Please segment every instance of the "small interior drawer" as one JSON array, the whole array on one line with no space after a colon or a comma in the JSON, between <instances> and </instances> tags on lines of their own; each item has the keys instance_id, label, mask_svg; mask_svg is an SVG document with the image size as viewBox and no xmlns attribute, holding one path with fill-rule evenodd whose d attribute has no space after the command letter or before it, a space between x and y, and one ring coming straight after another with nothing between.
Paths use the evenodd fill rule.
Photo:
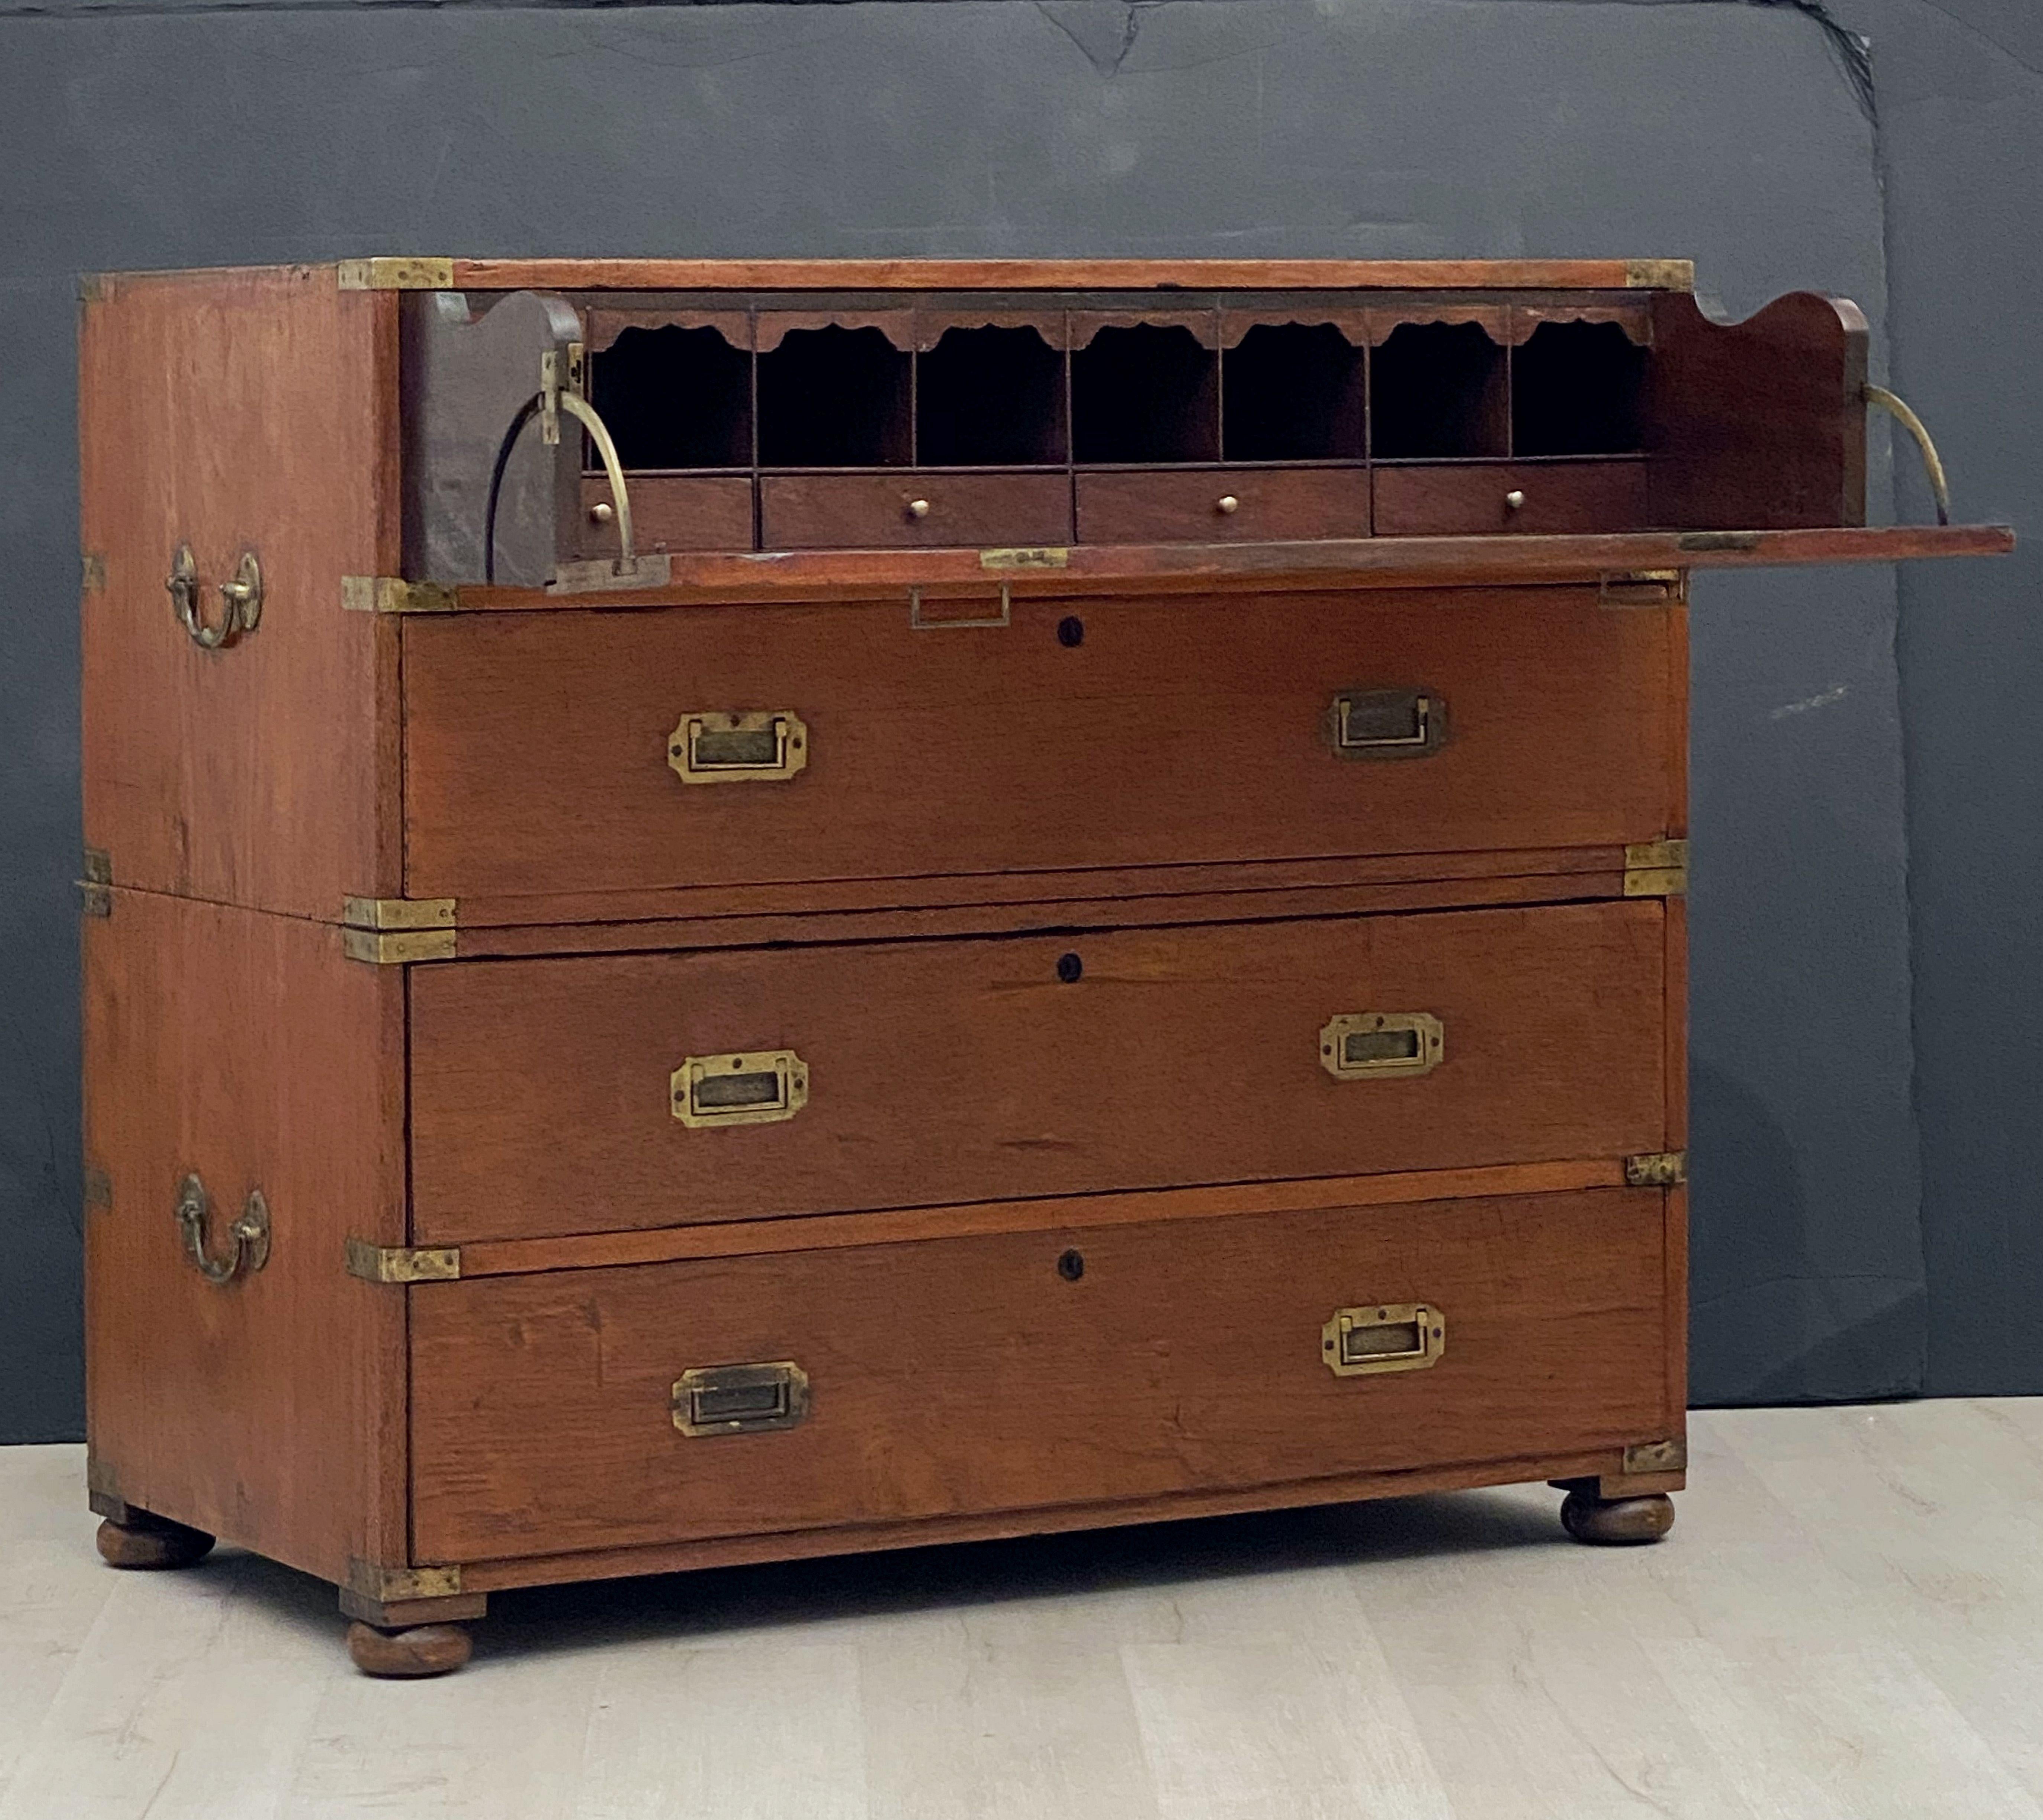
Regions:
<instances>
[{"instance_id":1,"label":"small interior drawer","mask_svg":"<svg viewBox=\"0 0 2043 1820\"><path fill-rule=\"evenodd\" d=\"M421 1285L410 1298L415 1542L424 1559L462 1561L1145 1497L1459 1462L1549 1460L1669 1432L1664 1194L1616 1188L1538 1196L1163 1220Z\"/></svg>"},{"instance_id":2,"label":"small interior drawer","mask_svg":"<svg viewBox=\"0 0 2043 1820\"><path fill-rule=\"evenodd\" d=\"M1450 535L1501 532L1528 534L1619 531L1642 528L1647 524L1646 465L1642 460L1385 466L1374 469L1375 528L1379 535Z\"/></svg>"},{"instance_id":3,"label":"small interior drawer","mask_svg":"<svg viewBox=\"0 0 2043 1820\"><path fill-rule=\"evenodd\" d=\"M1371 526L1367 473L1359 467L1081 473L1076 482L1078 538L1093 543L1137 543L1170 541L1278 541L1366 536Z\"/></svg>"},{"instance_id":4,"label":"small interior drawer","mask_svg":"<svg viewBox=\"0 0 2043 1820\"><path fill-rule=\"evenodd\" d=\"M1070 542L1069 478L1063 473L1000 474L903 470L879 473L768 476L761 480L762 544L769 549L1060 545Z\"/></svg>"},{"instance_id":5,"label":"small interior drawer","mask_svg":"<svg viewBox=\"0 0 2043 1820\"><path fill-rule=\"evenodd\" d=\"M691 476L646 474L627 477L638 552L751 550L753 540L752 484L746 476ZM615 555L619 547L611 489L606 477L592 476L583 478L578 546L581 556L590 558Z\"/></svg>"}]
</instances>

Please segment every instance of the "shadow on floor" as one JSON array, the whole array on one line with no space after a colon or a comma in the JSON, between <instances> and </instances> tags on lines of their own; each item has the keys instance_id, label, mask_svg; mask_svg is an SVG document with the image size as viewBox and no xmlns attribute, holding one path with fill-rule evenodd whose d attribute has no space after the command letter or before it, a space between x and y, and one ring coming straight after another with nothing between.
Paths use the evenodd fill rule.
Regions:
<instances>
[{"instance_id":1,"label":"shadow on floor","mask_svg":"<svg viewBox=\"0 0 2043 1820\"><path fill-rule=\"evenodd\" d=\"M1445 1494L1171 1522L1010 1540L957 1544L493 1592L488 1617L474 1627L477 1657L501 1659L652 1639L677 1642L786 1627L901 1615L945 1607L1099 1593L1295 1570L1568 1543L1557 1521L1558 1496L1519 1489ZM205 1571L228 1578L235 1591L289 1611L293 1623L336 1624L333 1590L324 1583L251 1554L224 1550Z\"/></svg>"}]
</instances>

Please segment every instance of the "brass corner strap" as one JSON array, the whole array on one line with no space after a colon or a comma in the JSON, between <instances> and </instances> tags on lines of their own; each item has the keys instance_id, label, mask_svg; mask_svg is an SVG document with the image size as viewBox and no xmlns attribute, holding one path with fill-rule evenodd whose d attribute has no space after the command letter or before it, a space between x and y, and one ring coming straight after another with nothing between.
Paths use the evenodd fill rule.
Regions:
<instances>
[{"instance_id":1,"label":"brass corner strap","mask_svg":"<svg viewBox=\"0 0 2043 1820\"><path fill-rule=\"evenodd\" d=\"M340 290L444 290L454 289L453 259L441 257L378 257L339 261L337 266L337 285Z\"/></svg>"},{"instance_id":2,"label":"brass corner strap","mask_svg":"<svg viewBox=\"0 0 2043 1820\"><path fill-rule=\"evenodd\" d=\"M1629 1155L1623 1159L1626 1184L1635 1187L1660 1187L1684 1185L1687 1180L1685 1150Z\"/></svg>"},{"instance_id":3,"label":"brass corner strap","mask_svg":"<svg viewBox=\"0 0 2043 1820\"><path fill-rule=\"evenodd\" d=\"M1671 838L1626 845L1623 894L1627 898L1685 896L1687 889L1688 842L1685 839Z\"/></svg>"},{"instance_id":4,"label":"brass corner strap","mask_svg":"<svg viewBox=\"0 0 2043 1820\"><path fill-rule=\"evenodd\" d=\"M110 856L105 851L88 847L83 849L82 876L77 883L81 895L81 912L88 917L106 918L111 915L113 875Z\"/></svg>"},{"instance_id":5,"label":"brass corner strap","mask_svg":"<svg viewBox=\"0 0 2043 1820\"><path fill-rule=\"evenodd\" d=\"M344 1242L344 1262L347 1274L372 1283L400 1284L458 1280L461 1274L461 1254L458 1247L378 1247L351 1236Z\"/></svg>"},{"instance_id":6,"label":"brass corner strap","mask_svg":"<svg viewBox=\"0 0 2043 1820\"><path fill-rule=\"evenodd\" d=\"M407 580L397 577L351 575L342 577L342 604L344 610L384 614L441 613L456 611L459 604L458 588L451 584Z\"/></svg>"},{"instance_id":7,"label":"brass corner strap","mask_svg":"<svg viewBox=\"0 0 2043 1820\"><path fill-rule=\"evenodd\" d=\"M1629 259L1625 261L1627 288L1660 289L1692 293L1694 287L1694 265L1692 260L1673 259Z\"/></svg>"},{"instance_id":8,"label":"brass corner strap","mask_svg":"<svg viewBox=\"0 0 2043 1820\"><path fill-rule=\"evenodd\" d=\"M1686 1470L1688 1462L1685 1440L1678 1438L1628 1444L1623 1450L1623 1470L1627 1475Z\"/></svg>"},{"instance_id":9,"label":"brass corner strap","mask_svg":"<svg viewBox=\"0 0 2043 1820\"><path fill-rule=\"evenodd\" d=\"M343 950L348 958L374 964L398 964L454 958L457 948L455 899L375 899L350 896L343 899L342 934Z\"/></svg>"},{"instance_id":10,"label":"brass corner strap","mask_svg":"<svg viewBox=\"0 0 2043 1820\"><path fill-rule=\"evenodd\" d=\"M81 594L86 596L105 592L107 584L106 559L102 552L86 550L81 554Z\"/></svg>"},{"instance_id":11,"label":"brass corner strap","mask_svg":"<svg viewBox=\"0 0 2043 1820\"><path fill-rule=\"evenodd\" d=\"M347 1589L361 1597L389 1605L416 1600L458 1596L462 1592L462 1569L458 1565L405 1567L383 1566L351 1558L348 1568Z\"/></svg>"}]
</instances>

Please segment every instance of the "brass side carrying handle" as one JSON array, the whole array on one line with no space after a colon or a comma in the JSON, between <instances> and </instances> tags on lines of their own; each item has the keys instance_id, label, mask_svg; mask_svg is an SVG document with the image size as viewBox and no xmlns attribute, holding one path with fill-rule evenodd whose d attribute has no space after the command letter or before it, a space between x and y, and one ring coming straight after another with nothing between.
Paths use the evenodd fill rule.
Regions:
<instances>
[{"instance_id":1,"label":"brass side carrying handle","mask_svg":"<svg viewBox=\"0 0 2043 1820\"><path fill-rule=\"evenodd\" d=\"M1338 1080L1412 1077L1429 1073L1444 1060L1443 1026L1439 1018L1424 1012L1360 1012L1335 1015L1320 1032L1320 1057L1322 1067Z\"/></svg>"},{"instance_id":2,"label":"brass side carrying handle","mask_svg":"<svg viewBox=\"0 0 2043 1820\"><path fill-rule=\"evenodd\" d=\"M270 1241L270 1219L266 1201L259 1190L251 1190L242 1213L228 1231L235 1247L224 1260L217 1260L208 1254L205 1228L210 1209L210 1198L198 1174L191 1173L181 1183L174 1212L189 1259L209 1283L222 1287L240 1275L261 1270L268 1260Z\"/></svg>"},{"instance_id":3,"label":"brass side carrying handle","mask_svg":"<svg viewBox=\"0 0 2043 1820\"><path fill-rule=\"evenodd\" d=\"M1322 1360L1336 1376L1368 1375L1423 1369L1435 1365L1445 1351L1445 1318L1439 1309L1431 1305L1395 1303L1336 1309L1322 1329Z\"/></svg>"},{"instance_id":4,"label":"brass side carrying handle","mask_svg":"<svg viewBox=\"0 0 2043 1820\"><path fill-rule=\"evenodd\" d=\"M1351 689L1335 695L1329 713L1329 723L1336 753L1345 757L1389 758L1424 757L1438 749L1447 735L1446 702L1437 691L1420 688Z\"/></svg>"},{"instance_id":5,"label":"brass side carrying handle","mask_svg":"<svg viewBox=\"0 0 2043 1820\"><path fill-rule=\"evenodd\" d=\"M1918 446L1934 499L1938 525L1949 524L1949 493L1945 468L1925 424L1911 407L1896 394L1884 388L1868 383L1862 389L1865 402L1886 410L1907 430Z\"/></svg>"},{"instance_id":6,"label":"brass side carrying handle","mask_svg":"<svg viewBox=\"0 0 2043 1820\"><path fill-rule=\"evenodd\" d=\"M810 1395L808 1376L796 1362L785 1360L688 1370L672 1385L672 1418L676 1428L692 1437L786 1430L799 1424L808 1413Z\"/></svg>"},{"instance_id":7,"label":"brass side carrying handle","mask_svg":"<svg viewBox=\"0 0 2043 1820\"><path fill-rule=\"evenodd\" d=\"M809 1089L809 1068L792 1049L689 1057L669 1076L672 1115L688 1128L715 1128L783 1121L794 1117L806 1104Z\"/></svg>"},{"instance_id":8,"label":"brass side carrying handle","mask_svg":"<svg viewBox=\"0 0 2043 1820\"><path fill-rule=\"evenodd\" d=\"M810 738L807 724L792 711L755 711L722 714L707 711L684 713L668 740L668 763L684 783L693 784L734 782L787 781L802 772L808 761Z\"/></svg>"},{"instance_id":9,"label":"brass side carrying handle","mask_svg":"<svg viewBox=\"0 0 2043 1820\"><path fill-rule=\"evenodd\" d=\"M217 584L224 605L222 617L217 623L207 623L199 609L202 589L190 545L181 542L174 554L171 572L165 582L178 619L194 643L208 650L220 649L257 627L263 596L259 558L253 550L243 550L238 561L236 579Z\"/></svg>"}]
</instances>

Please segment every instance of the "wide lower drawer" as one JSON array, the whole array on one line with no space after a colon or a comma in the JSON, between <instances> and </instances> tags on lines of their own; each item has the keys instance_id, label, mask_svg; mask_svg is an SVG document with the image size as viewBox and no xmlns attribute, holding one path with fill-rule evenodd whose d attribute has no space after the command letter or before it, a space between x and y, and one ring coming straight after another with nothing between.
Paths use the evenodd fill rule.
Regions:
<instances>
[{"instance_id":1,"label":"wide lower drawer","mask_svg":"<svg viewBox=\"0 0 2043 1820\"><path fill-rule=\"evenodd\" d=\"M1485 1460L1537 1462L1672 1432L1663 1197L1657 1190L1604 1191L1180 1220L468 1281L420 1287L411 1293L413 1539L421 1559L454 1562L971 1512L1013 1511Z\"/></svg>"},{"instance_id":2,"label":"wide lower drawer","mask_svg":"<svg viewBox=\"0 0 2043 1820\"><path fill-rule=\"evenodd\" d=\"M1152 929L1109 934L457 963L415 968L410 985L413 1232L426 1244L1130 1189L1616 1156L1664 1148L1664 903L1641 899L1580 905Z\"/></svg>"},{"instance_id":3,"label":"wide lower drawer","mask_svg":"<svg viewBox=\"0 0 2043 1820\"><path fill-rule=\"evenodd\" d=\"M983 600L963 602L982 624L916 627L907 603L408 617L403 627L407 895L515 899L615 890L1612 845L1657 839L1677 822L1685 682L1677 614L1601 607L1593 588L1401 591L1070 602L1018 599L1002 626L991 580Z\"/></svg>"}]
</instances>

